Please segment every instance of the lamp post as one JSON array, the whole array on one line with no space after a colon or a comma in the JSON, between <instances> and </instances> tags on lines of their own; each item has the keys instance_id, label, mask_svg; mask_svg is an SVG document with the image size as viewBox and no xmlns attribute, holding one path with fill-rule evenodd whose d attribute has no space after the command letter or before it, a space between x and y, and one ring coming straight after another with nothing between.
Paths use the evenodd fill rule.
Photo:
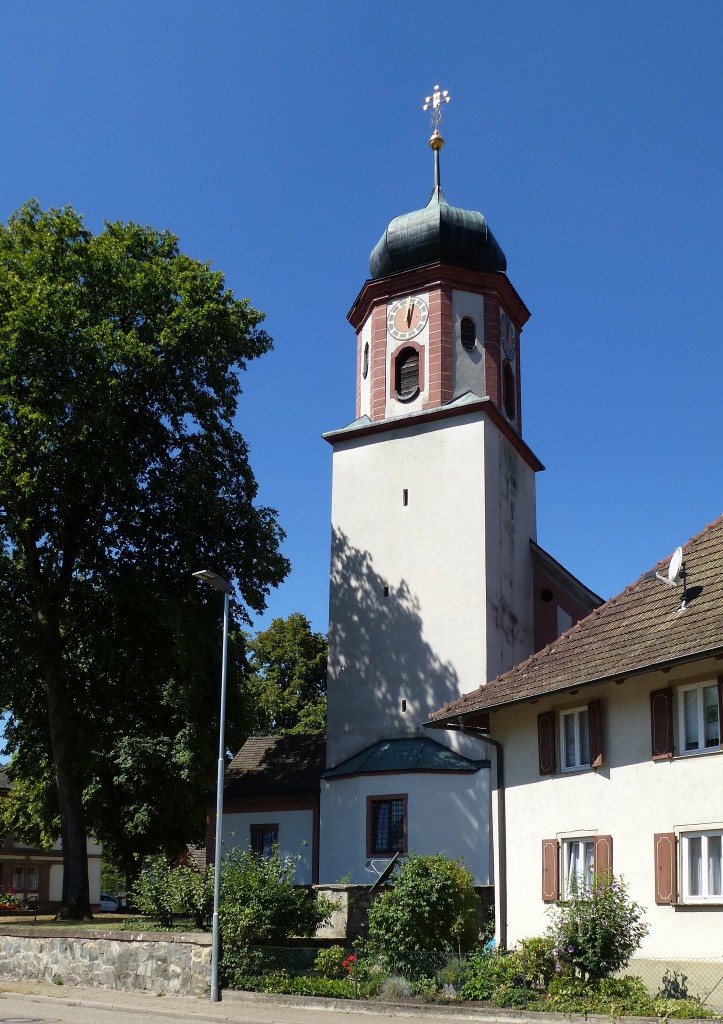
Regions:
<instances>
[{"instance_id":1,"label":"lamp post","mask_svg":"<svg viewBox=\"0 0 723 1024\"><path fill-rule=\"evenodd\" d=\"M201 570L191 574L195 578L224 593L224 610L219 733L219 747L217 771L216 800L216 812L212 936L211 981L210 1002L219 1002L218 976L219 954L219 917L223 796L225 746L225 722L229 607L229 596L232 591L230 584L223 578L208 570Z\"/></svg>"}]
</instances>

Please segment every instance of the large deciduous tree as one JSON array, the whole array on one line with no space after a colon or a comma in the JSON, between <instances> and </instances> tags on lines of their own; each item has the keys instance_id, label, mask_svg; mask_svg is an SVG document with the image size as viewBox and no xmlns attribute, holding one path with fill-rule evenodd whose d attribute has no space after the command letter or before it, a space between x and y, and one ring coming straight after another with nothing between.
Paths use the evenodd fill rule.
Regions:
<instances>
[{"instance_id":1,"label":"large deciduous tree","mask_svg":"<svg viewBox=\"0 0 723 1024\"><path fill-rule=\"evenodd\" d=\"M313 632L309 621L302 613L291 613L287 619L275 618L267 629L246 640L250 672L246 678L246 687L255 704L255 732L262 734L283 734L324 733L326 725L326 682L328 646L326 636Z\"/></svg>"},{"instance_id":2,"label":"large deciduous tree","mask_svg":"<svg viewBox=\"0 0 723 1024\"><path fill-rule=\"evenodd\" d=\"M278 547L283 536L274 511L254 504L257 490L245 443L233 424L240 392L239 370L271 347L270 338L258 327L263 315L225 289L223 275L180 253L175 236L133 224L112 223L94 236L71 208L44 211L32 200L0 227L0 661L0 702L10 714L11 772L34 804L36 819L50 814L47 775L53 773L64 861L62 914L81 917L89 913L86 836L89 827L112 844L131 828L158 844L158 804L177 801L184 809L212 777L218 698L221 606L218 592L194 585L188 574L209 567L234 581L241 607L262 611L268 591L285 577L288 566ZM240 723L239 701L231 701L231 725Z\"/></svg>"}]
</instances>

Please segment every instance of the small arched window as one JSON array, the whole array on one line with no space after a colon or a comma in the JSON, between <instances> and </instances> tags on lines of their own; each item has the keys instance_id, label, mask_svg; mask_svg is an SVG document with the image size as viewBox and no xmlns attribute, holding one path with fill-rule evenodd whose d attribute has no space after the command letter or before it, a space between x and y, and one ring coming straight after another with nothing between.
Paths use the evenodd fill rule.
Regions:
<instances>
[{"instance_id":1,"label":"small arched window","mask_svg":"<svg viewBox=\"0 0 723 1024\"><path fill-rule=\"evenodd\" d=\"M503 365L502 378L502 396L504 409L509 419L514 420L516 413L516 385L515 376L509 361L505 360Z\"/></svg>"},{"instance_id":2,"label":"small arched window","mask_svg":"<svg viewBox=\"0 0 723 1024\"><path fill-rule=\"evenodd\" d=\"M363 359L362 374L364 379L366 379L368 375L369 369L369 344L370 343L366 342L364 347L363 354Z\"/></svg>"},{"instance_id":3,"label":"small arched window","mask_svg":"<svg viewBox=\"0 0 723 1024\"><path fill-rule=\"evenodd\" d=\"M462 346L466 351L471 352L475 349L476 339L476 328L474 320L469 317L464 317L461 321L460 329Z\"/></svg>"},{"instance_id":4,"label":"small arched window","mask_svg":"<svg viewBox=\"0 0 723 1024\"><path fill-rule=\"evenodd\" d=\"M410 347L402 350L396 358L395 369L395 390L398 398L404 400L411 400L419 392L419 352L415 349Z\"/></svg>"}]
</instances>

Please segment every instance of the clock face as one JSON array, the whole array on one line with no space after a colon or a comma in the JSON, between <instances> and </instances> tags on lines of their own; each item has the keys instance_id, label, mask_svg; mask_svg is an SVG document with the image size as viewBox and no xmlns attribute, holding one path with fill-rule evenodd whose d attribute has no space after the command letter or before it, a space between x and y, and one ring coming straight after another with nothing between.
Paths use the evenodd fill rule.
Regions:
<instances>
[{"instance_id":1,"label":"clock face","mask_svg":"<svg viewBox=\"0 0 723 1024\"><path fill-rule=\"evenodd\" d=\"M429 310L426 302L420 297L411 296L395 301L388 310L387 319L388 331L391 337L398 341L409 340L419 334L427 324L429 315Z\"/></svg>"},{"instance_id":2,"label":"clock face","mask_svg":"<svg viewBox=\"0 0 723 1024\"><path fill-rule=\"evenodd\" d=\"M513 361L515 357L516 347L515 341L516 335L515 325L509 319L503 311L500 315L500 338L505 354L510 361Z\"/></svg>"}]
</instances>

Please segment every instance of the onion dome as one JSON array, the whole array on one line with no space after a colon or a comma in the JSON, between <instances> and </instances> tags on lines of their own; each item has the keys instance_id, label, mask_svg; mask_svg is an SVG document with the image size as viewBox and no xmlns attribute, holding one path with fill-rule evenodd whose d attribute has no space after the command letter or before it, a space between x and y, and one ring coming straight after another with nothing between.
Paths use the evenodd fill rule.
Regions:
<instances>
[{"instance_id":1,"label":"onion dome","mask_svg":"<svg viewBox=\"0 0 723 1024\"><path fill-rule=\"evenodd\" d=\"M437 262L447 263L482 271L504 273L506 269L506 258L481 213L451 206L446 202L440 186L435 187L427 207L394 218L371 253L370 260L371 277L375 279L419 268Z\"/></svg>"}]
</instances>

